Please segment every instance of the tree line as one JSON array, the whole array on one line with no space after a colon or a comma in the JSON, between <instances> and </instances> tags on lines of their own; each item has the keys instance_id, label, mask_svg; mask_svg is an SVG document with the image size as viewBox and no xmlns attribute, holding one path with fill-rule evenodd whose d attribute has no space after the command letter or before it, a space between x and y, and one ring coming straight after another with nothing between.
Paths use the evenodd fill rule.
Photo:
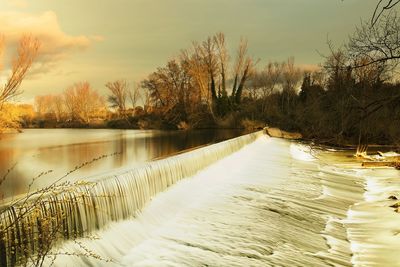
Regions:
<instances>
[{"instance_id":1,"label":"tree line","mask_svg":"<svg viewBox=\"0 0 400 267\"><path fill-rule=\"evenodd\" d=\"M58 95L36 96L33 112L26 107L10 109L11 105L7 100L19 93L18 87L36 55L39 45L33 38L25 38L18 53L21 63L15 63L14 71L17 79L12 74L3 92L11 92L8 97L0 98L3 125L8 117L8 127L15 127L22 121L25 126L33 125L45 127L86 127L98 122L101 126L120 128L163 128L167 129L260 127L267 124L289 130L299 131L307 138L333 144L364 143L373 142L399 144L399 106L400 96L399 85L396 81L396 72L400 54L398 43L400 39L400 20L395 10L387 10L390 5L376 14L378 18L362 23L343 47L335 48L332 42L328 42L330 53L315 71L307 71L297 66L293 56L282 62L270 62L261 66L260 61L249 55L247 40L241 39L235 51L231 54L225 35L218 33L200 42L196 42L150 74L133 88L124 80L111 81L105 84L109 94L102 96L86 82L76 83ZM19 111L23 113L22 120L14 115Z\"/></svg>"}]
</instances>

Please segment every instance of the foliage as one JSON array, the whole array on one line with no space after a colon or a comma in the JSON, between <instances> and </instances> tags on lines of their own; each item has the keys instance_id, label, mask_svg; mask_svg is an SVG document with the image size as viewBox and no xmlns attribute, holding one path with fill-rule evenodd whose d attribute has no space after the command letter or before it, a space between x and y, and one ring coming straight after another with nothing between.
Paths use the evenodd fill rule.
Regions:
<instances>
[{"instance_id":1,"label":"foliage","mask_svg":"<svg viewBox=\"0 0 400 267\"><path fill-rule=\"evenodd\" d=\"M15 105L9 104L4 104L1 110L0 111L0 133L6 130L7 129L17 129L20 127L19 114L19 110Z\"/></svg>"},{"instance_id":2,"label":"foliage","mask_svg":"<svg viewBox=\"0 0 400 267\"><path fill-rule=\"evenodd\" d=\"M222 127L226 128L249 127L255 122L261 122L284 129L301 131L306 138L316 139L320 141L338 144L375 142L380 143L399 143L399 129L398 125L399 115L398 104L400 100L399 85L393 82L393 68L397 65L400 24L395 11L382 15L374 25L364 23L350 39L347 45L337 50L329 43L331 53L319 69L311 72L305 72L296 65L293 56L282 62L269 62L262 68L256 68L256 63L248 54L246 40L241 39L232 63L224 33L218 33L200 42L194 42L191 47L185 50L149 75L135 89L131 89L125 80L118 80L105 84L109 91L108 102L116 112L108 111L104 100L87 82L74 84L61 95L38 96L35 100L36 118L40 125L72 127L92 125L97 120L98 124L113 128L170 129L184 129ZM15 127L22 119L9 110L7 125ZM143 95L143 108L135 106L140 98L140 90ZM32 122L32 116L24 116L23 122ZM131 108L127 107L130 100Z\"/></svg>"},{"instance_id":3,"label":"foliage","mask_svg":"<svg viewBox=\"0 0 400 267\"><path fill-rule=\"evenodd\" d=\"M80 121L84 123L89 123L91 119L100 116L104 113L105 109L105 103L103 98L94 90L93 90L88 82L83 82L81 83L77 83L65 90L64 95L64 99L67 112L69 115L71 120L76 120Z\"/></svg>"},{"instance_id":4,"label":"foliage","mask_svg":"<svg viewBox=\"0 0 400 267\"><path fill-rule=\"evenodd\" d=\"M11 69L10 73L4 86L0 88L0 133L8 129L19 129L20 125L18 112L13 106L8 105L9 102L21 93L20 86L22 82L32 65L37 56L40 45L38 39L31 37L33 36L23 35L20 40L16 55L13 57ZM5 44L4 37L0 35L0 56L2 56L5 49ZM0 70L4 67L0 66Z\"/></svg>"},{"instance_id":5,"label":"foliage","mask_svg":"<svg viewBox=\"0 0 400 267\"><path fill-rule=\"evenodd\" d=\"M0 110L4 103L8 102L16 96L22 93L19 88L28 71L33 63L37 56L40 45L39 40L31 36L25 35L20 40L16 55L12 61L11 73L6 83L0 90ZM0 39L0 55L2 55L4 50L4 39L2 36Z\"/></svg>"},{"instance_id":6,"label":"foliage","mask_svg":"<svg viewBox=\"0 0 400 267\"><path fill-rule=\"evenodd\" d=\"M220 121L224 117L237 109L241 102L246 83L254 70L254 64L252 58L247 55L247 41L242 39L238 47L236 59L230 73L229 56L224 34L218 33L199 43L194 42L192 47L183 51L179 57L168 62L165 67L159 68L145 79L142 83L142 87L148 91L150 100L151 112L157 113L171 123L176 125L184 122L193 126L199 124L199 121L194 119L201 117L198 114L204 114L204 106L208 109L207 113L212 117L214 122Z\"/></svg>"},{"instance_id":7,"label":"foliage","mask_svg":"<svg viewBox=\"0 0 400 267\"><path fill-rule=\"evenodd\" d=\"M83 125L88 124L97 119L104 119L107 115L107 111L103 97L98 94L97 91L92 88L88 82L81 82L73 85L66 89L62 94L56 95L47 95L37 96L35 99L35 106L37 113L37 119L49 122L49 121L64 122L75 122Z\"/></svg>"}]
</instances>

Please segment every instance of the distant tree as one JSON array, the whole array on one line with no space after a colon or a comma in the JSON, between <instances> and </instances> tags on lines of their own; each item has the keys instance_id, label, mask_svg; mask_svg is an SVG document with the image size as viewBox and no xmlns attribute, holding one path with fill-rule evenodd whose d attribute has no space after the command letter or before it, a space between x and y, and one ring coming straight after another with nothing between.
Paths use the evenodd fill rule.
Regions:
<instances>
[{"instance_id":1,"label":"distant tree","mask_svg":"<svg viewBox=\"0 0 400 267\"><path fill-rule=\"evenodd\" d=\"M273 62L269 62L265 67L263 73L263 82L262 91L263 97L266 97L270 95L278 85L282 83L282 75L285 64L283 63Z\"/></svg>"},{"instance_id":2,"label":"distant tree","mask_svg":"<svg viewBox=\"0 0 400 267\"><path fill-rule=\"evenodd\" d=\"M328 128L325 121L326 117L325 107L326 92L321 81L321 74L320 70L315 72L305 72L304 74L300 92L298 97L299 99L296 109L296 122L301 128L304 134L312 138L317 137L322 138L326 137L326 128Z\"/></svg>"},{"instance_id":3,"label":"distant tree","mask_svg":"<svg viewBox=\"0 0 400 267\"><path fill-rule=\"evenodd\" d=\"M206 102L208 106L210 114L215 118L219 116L223 116L240 104L245 86L254 69L255 64L252 58L248 56L247 43L246 39L241 39L237 52L236 58L232 68L232 77L229 76L229 59L230 59L226 45L225 37L223 33L218 33L213 36L211 36L201 43L193 43L192 49L182 51L182 58L187 64L189 74L193 77L199 90L199 96L201 100ZM228 90L228 81L232 80L231 90Z\"/></svg>"},{"instance_id":4,"label":"distant tree","mask_svg":"<svg viewBox=\"0 0 400 267\"><path fill-rule=\"evenodd\" d=\"M364 66L352 69L353 75L355 82L361 84L364 88L368 87L369 88L373 87L374 84L380 83L390 78L389 71L392 68L384 62L380 62L373 64L368 64L370 59L365 57L360 57L355 60L354 65L359 66Z\"/></svg>"},{"instance_id":5,"label":"distant tree","mask_svg":"<svg viewBox=\"0 0 400 267\"><path fill-rule=\"evenodd\" d=\"M341 48L335 50L330 44L330 50L331 54L325 58L325 62L323 63L323 67L328 76L327 86L329 90L342 90L346 88L346 84L351 78L352 67L349 64L349 57L346 50Z\"/></svg>"},{"instance_id":6,"label":"distant tree","mask_svg":"<svg viewBox=\"0 0 400 267\"><path fill-rule=\"evenodd\" d=\"M66 107L65 102L63 96L59 94L60 95L55 95L53 98L53 102L55 115L57 122L63 121L65 119L66 113Z\"/></svg>"},{"instance_id":7,"label":"distant tree","mask_svg":"<svg viewBox=\"0 0 400 267\"><path fill-rule=\"evenodd\" d=\"M240 104L243 90L246 82L253 70L254 64L253 59L247 55L247 40L241 39L237 52L236 62L234 66L234 82L231 95L234 100L236 104Z\"/></svg>"},{"instance_id":8,"label":"distant tree","mask_svg":"<svg viewBox=\"0 0 400 267\"><path fill-rule=\"evenodd\" d=\"M142 98L141 92L140 90L140 86L139 84L135 86L128 90L128 97L132 108L135 109L137 107L138 103Z\"/></svg>"},{"instance_id":9,"label":"distant tree","mask_svg":"<svg viewBox=\"0 0 400 267\"><path fill-rule=\"evenodd\" d=\"M206 104L209 112L215 118L214 109L215 99L216 98L212 99L212 89L213 85L210 80L210 71L206 64L203 56L201 50L202 49L200 45L196 43L193 43L193 47L190 51L190 49L183 50L181 54L181 58L182 66L185 70L192 78L194 85L192 89L192 93L197 96L197 101L199 104L204 103Z\"/></svg>"},{"instance_id":10,"label":"distant tree","mask_svg":"<svg viewBox=\"0 0 400 267\"><path fill-rule=\"evenodd\" d=\"M45 98L44 96L36 96L34 100L34 103L35 109L37 113L38 117L42 117L47 111L46 103Z\"/></svg>"},{"instance_id":11,"label":"distant tree","mask_svg":"<svg viewBox=\"0 0 400 267\"><path fill-rule=\"evenodd\" d=\"M293 56L287 60L283 66L282 73L282 111L289 114L293 110L292 105L293 100L297 94L297 90L302 77L302 73L301 69L295 66Z\"/></svg>"},{"instance_id":12,"label":"distant tree","mask_svg":"<svg viewBox=\"0 0 400 267\"><path fill-rule=\"evenodd\" d=\"M109 90L111 94L109 95L108 96L108 101L112 107L117 109L120 116L125 116L126 107L126 103L128 96L129 92L128 91L128 85L126 81L124 80L118 80L116 81L107 83L106 86Z\"/></svg>"},{"instance_id":13,"label":"distant tree","mask_svg":"<svg viewBox=\"0 0 400 267\"><path fill-rule=\"evenodd\" d=\"M31 125L35 117L35 114L33 105L27 104L20 104L19 106L18 104L19 113L19 117L22 124L22 126L27 127Z\"/></svg>"},{"instance_id":14,"label":"distant tree","mask_svg":"<svg viewBox=\"0 0 400 267\"><path fill-rule=\"evenodd\" d=\"M347 53L344 49L339 49L335 50L331 49L331 55L327 57L323 66L327 74L327 91L326 106L330 113L335 118L329 126L333 135L338 143L342 142L344 136L349 122L349 115L354 100L351 97L354 86L354 80L352 74L352 69L349 65L349 59Z\"/></svg>"},{"instance_id":15,"label":"distant tree","mask_svg":"<svg viewBox=\"0 0 400 267\"><path fill-rule=\"evenodd\" d=\"M303 78L303 80L301 88L299 95L300 100L304 103L316 102L320 102L321 101L321 97L324 96L325 92L324 87L318 82L319 75L315 75L314 72L305 72Z\"/></svg>"},{"instance_id":16,"label":"distant tree","mask_svg":"<svg viewBox=\"0 0 400 267\"><path fill-rule=\"evenodd\" d=\"M165 67L158 68L156 71L149 75L149 77L142 82L142 87L147 90L149 93L150 104L154 112L160 113L164 116L167 116L169 121L173 123L178 123L183 120L186 121L189 114L202 103L198 101L198 97L197 95L199 91L193 86L192 78L189 74L184 61L179 62L176 60L170 60Z\"/></svg>"},{"instance_id":17,"label":"distant tree","mask_svg":"<svg viewBox=\"0 0 400 267\"><path fill-rule=\"evenodd\" d=\"M42 119L54 119L58 122L62 121L65 117L66 113L65 101L62 95L53 95L49 94L51 95L44 95L36 96L35 99L34 103L35 109L37 113L37 116Z\"/></svg>"},{"instance_id":18,"label":"distant tree","mask_svg":"<svg viewBox=\"0 0 400 267\"><path fill-rule=\"evenodd\" d=\"M252 91L251 95L256 96L262 99L261 104L261 113L264 113L265 111L268 98L274 91L282 88L282 74L285 63L274 62L270 62L261 70L255 70L252 75L251 80L248 86L248 90Z\"/></svg>"},{"instance_id":19,"label":"distant tree","mask_svg":"<svg viewBox=\"0 0 400 267\"><path fill-rule=\"evenodd\" d=\"M65 105L71 119L71 120L78 121L84 123L89 123L91 118L99 116L103 113L106 108L103 98L94 90L93 90L88 82L80 82L82 83L77 83L65 90L63 94Z\"/></svg>"}]
</instances>

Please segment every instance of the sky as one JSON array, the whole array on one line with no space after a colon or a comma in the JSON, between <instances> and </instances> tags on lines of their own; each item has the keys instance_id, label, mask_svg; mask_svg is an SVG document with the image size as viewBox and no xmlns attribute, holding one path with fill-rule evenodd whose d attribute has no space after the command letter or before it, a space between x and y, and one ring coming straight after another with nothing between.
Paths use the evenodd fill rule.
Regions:
<instances>
[{"instance_id":1,"label":"sky","mask_svg":"<svg viewBox=\"0 0 400 267\"><path fill-rule=\"evenodd\" d=\"M324 61L320 54L328 54L327 41L328 37L337 45L343 44L361 20L370 18L377 0L0 0L0 32L5 38L7 46L2 63L3 67L0 77L2 84L7 76L11 58L21 35L28 34L38 37L41 41L40 55L29 74L20 86L24 92L17 100L21 102L32 102L36 95L57 94L77 82L87 81L102 94L106 94L106 82L125 78L131 85L139 82L156 69L178 55L181 49L190 47L192 41L200 41L218 32L225 32L229 49L233 51L241 37L248 38L249 54L260 60L259 67L270 61L282 61L291 56L295 57L296 63L302 66L314 66Z\"/></svg>"}]
</instances>

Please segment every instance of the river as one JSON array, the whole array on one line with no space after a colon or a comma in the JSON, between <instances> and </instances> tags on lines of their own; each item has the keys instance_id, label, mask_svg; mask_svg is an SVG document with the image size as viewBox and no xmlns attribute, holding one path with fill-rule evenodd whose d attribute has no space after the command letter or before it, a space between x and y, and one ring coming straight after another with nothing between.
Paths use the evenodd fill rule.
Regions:
<instances>
[{"instance_id":1,"label":"river","mask_svg":"<svg viewBox=\"0 0 400 267\"><path fill-rule=\"evenodd\" d=\"M22 133L12 134L7 134L0 136L0 177L2 177L14 166L0 187L0 198L7 198L27 192L30 184L32 190L46 186L82 164L100 157L105 156L69 174L64 180L71 180L84 179L101 173L113 171L119 168L129 168L141 163L158 158L168 156L184 150L228 139L239 135L242 131L232 130L213 130L179 131L135 130L89 129L25 129ZM51 172L41 176L39 174L51 171Z\"/></svg>"},{"instance_id":2,"label":"river","mask_svg":"<svg viewBox=\"0 0 400 267\"><path fill-rule=\"evenodd\" d=\"M152 162L137 168L122 170L98 177L96 184L78 186L74 190L56 195L40 206L41 211L28 216L24 222L36 222L48 216L66 213L66 217L60 222L68 236L81 232L88 233L89 237L60 243L55 249L56 256L45 263L61 267L90 266L263 266L400 266L400 226L400 215L389 206L397 202L392 196L400 197L399 171L391 168L366 169L352 156L353 152L311 147L307 144L268 137L260 133L255 133ZM36 224L25 232L29 246L35 244L34 233L36 228L40 229L43 225ZM3 221L12 220L15 211L4 213ZM6 256L12 263L12 252Z\"/></svg>"},{"instance_id":3,"label":"river","mask_svg":"<svg viewBox=\"0 0 400 267\"><path fill-rule=\"evenodd\" d=\"M113 263L78 257L61 257L55 262L57 266L238 266L400 266L399 238L400 216L390 206L397 201L388 199L391 194L399 197L400 187L399 172L391 168L365 169L352 157L353 152L321 149L312 149L307 145L280 139L261 137L238 151L158 194L136 218L114 223L97 233L98 240L84 240L83 245L107 259L112 259ZM72 252L82 251L73 243L67 243L62 249Z\"/></svg>"}]
</instances>

